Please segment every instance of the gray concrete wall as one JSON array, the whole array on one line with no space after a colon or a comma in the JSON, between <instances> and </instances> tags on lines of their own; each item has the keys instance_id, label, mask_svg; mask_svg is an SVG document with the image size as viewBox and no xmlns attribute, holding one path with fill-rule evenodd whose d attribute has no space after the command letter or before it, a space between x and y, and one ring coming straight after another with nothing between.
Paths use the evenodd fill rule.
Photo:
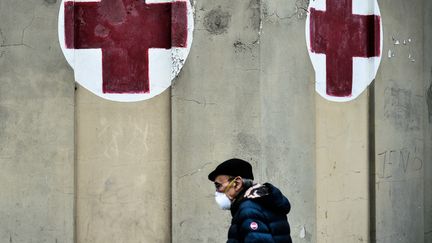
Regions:
<instances>
[{"instance_id":1,"label":"gray concrete wall","mask_svg":"<svg viewBox=\"0 0 432 243\"><path fill-rule=\"evenodd\" d=\"M316 178L317 242L369 242L369 223L368 166L368 90L365 90L359 97L352 101L345 103L336 103L325 100L317 94L316 103Z\"/></svg>"},{"instance_id":2,"label":"gray concrete wall","mask_svg":"<svg viewBox=\"0 0 432 243\"><path fill-rule=\"evenodd\" d=\"M363 124L357 117L364 118L365 96L343 107L317 101L314 89L314 74L306 50L304 38L304 24L306 1L261 0L237 1L221 1L201 0L196 2L196 30L190 55L172 90L148 101L129 104L110 102L97 97L78 86L75 108L73 74L62 56L57 39L58 2L54 0L0 0L0 186L0 242L74 242L74 192L76 192L76 242L171 242L192 242L224 242L231 215L219 210L213 198L214 187L207 179L207 175L220 161L236 156L252 162L258 183L268 181L278 186L291 200L293 208L289 216L294 242L322 242L342 236L345 241L358 242L360 238L349 238L350 233L365 229L366 217L357 220L362 228L347 224L345 229L338 210L348 215L353 211L363 212L366 204L347 204L340 202L332 208L338 217L324 220L327 205L317 204L316 193L324 196L325 189L315 191L320 177L333 172L331 183L338 185L351 179L346 173L355 166L344 164L333 171L332 163L323 164L324 173L316 175L315 164L318 160L315 151L315 139L327 133L317 134L317 111L338 113L351 106L358 108L359 114L349 108L346 122ZM377 242L432 242L432 141L431 94L427 93L432 84L432 30L432 1L382 0L380 4L383 19L384 35L383 59L375 84L375 181L374 218ZM327 234L318 238L316 228L320 219L329 223ZM348 140L347 146L357 146L362 152L363 140ZM354 197L365 190L364 186L352 189ZM333 195L352 195L348 192L332 191ZM364 133L356 129L354 137L363 137ZM325 142L333 141L331 137L325 137ZM395 56L387 57L389 49ZM334 156L350 157L342 153ZM305 236L299 234L305 228Z\"/></svg>"},{"instance_id":3,"label":"gray concrete wall","mask_svg":"<svg viewBox=\"0 0 432 243\"><path fill-rule=\"evenodd\" d=\"M428 55L423 49L423 1L419 0L407 2L402 0L385 0L379 2L383 21L384 35L384 42L383 57L379 73L375 82L375 120L376 202L376 242L424 242L424 174L426 161L424 143L427 139L424 128L425 95L423 73L423 54ZM395 56L388 57L389 49Z\"/></svg>"},{"instance_id":4,"label":"gray concrete wall","mask_svg":"<svg viewBox=\"0 0 432 243\"><path fill-rule=\"evenodd\" d=\"M423 20L424 28L424 39L423 43L424 63L424 92L426 99L424 123L425 125L424 140L425 144L424 173L425 180L424 181L424 195L425 199L424 206L424 221L425 243L432 243L432 170L432 44L432 15L430 14L432 11L432 1L425 0L423 3L424 5L423 12L424 16Z\"/></svg>"},{"instance_id":5,"label":"gray concrete wall","mask_svg":"<svg viewBox=\"0 0 432 243\"><path fill-rule=\"evenodd\" d=\"M263 0L261 6L262 26L260 42L260 95L261 118L262 124L260 128L262 151L260 160L261 180L267 180L281 187L292 203L292 212L288 215L292 231L291 235L294 242L316 242L316 230L315 153L315 93L314 72L307 53L305 37L305 23L308 1L302 0L293 1L277 0ZM304 235L301 234L304 229Z\"/></svg>"},{"instance_id":6,"label":"gray concrete wall","mask_svg":"<svg viewBox=\"0 0 432 243\"><path fill-rule=\"evenodd\" d=\"M77 211L77 243L131 243L135 242L154 243L163 243L170 242L170 210L171 206L170 183L170 97L169 89L159 96L145 102L125 103L107 101L96 96L80 86L77 91L76 114L76 149L77 159L76 163L77 193L76 207Z\"/></svg>"},{"instance_id":7,"label":"gray concrete wall","mask_svg":"<svg viewBox=\"0 0 432 243\"><path fill-rule=\"evenodd\" d=\"M73 220L74 170L73 166L74 156L74 85L72 73L64 59L57 41L57 22L58 6L55 1L29 0L1 0L0 5L0 184L0 242L73 242Z\"/></svg>"},{"instance_id":8,"label":"gray concrete wall","mask_svg":"<svg viewBox=\"0 0 432 243\"><path fill-rule=\"evenodd\" d=\"M292 202L293 209L289 216L292 228L292 236L296 242L315 242L315 218L314 121L314 88L312 80L313 71L306 53L304 35L304 12L299 11L295 6L307 4L300 1L216 1L204 0L195 2L196 18L193 48L182 72L172 89L172 110L173 222L173 242L222 242L226 240L230 217L229 212L224 212L219 209L214 200L214 185L206 179L208 174L219 162L232 157L239 157L252 162L257 181L262 182L269 181L280 187ZM306 231L305 236L300 239L300 232L304 227Z\"/></svg>"}]
</instances>

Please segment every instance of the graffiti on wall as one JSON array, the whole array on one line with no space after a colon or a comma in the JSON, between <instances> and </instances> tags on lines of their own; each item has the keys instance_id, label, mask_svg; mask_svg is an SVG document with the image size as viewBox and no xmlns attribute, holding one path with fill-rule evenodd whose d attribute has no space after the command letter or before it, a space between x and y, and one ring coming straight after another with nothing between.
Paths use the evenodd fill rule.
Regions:
<instances>
[{"instance_id":1,"label":"graffiti on wall","mask_svg":"<svg viewBox=\"0 0 432 243\"><path fill-rule=\"evenodd\" d=\"M392 85L385 88L384 93L384 108L383 112L384 118L392 124L396 128L405 131L421 131L423 124L422 120L424 116L424 104L424 96L413 93L412 90L407 89L399 87L393 83Z\"/></svg>"},{"instance_id":2,"label":"graffiti on wall","mask_svg":"<svg viewBox=\"0 0 432 243\"><path fill-rule=\"evenodd\" d=\"M65 57L74 70L76 81L89 90L99 96L108 99L118 101L137 101L151 98L159 94L171 85L171 81L177 76L187 57L192 43L193 22L193 12L189 1L185 0L102 0L98 1L80 0L71 1L63 0L60 8L59 19L59 40Z\"/></svg>"},{"instance_id":3,"label":"graffiti on wall","mask_svg":"<svg viewBox=\"0 0 432 243\"><path fill-rule=\"evenodd\" d=\"M376 0L317 0L309 2L309 13L306 22L306 39L308 51L315 71L316 79L316 91L323 97L329 100L342 102L354 99L358 96L365 90L375 77L381 60L382 48L383 43L382 38L382 26L379 8Z\"/></svg>"},{"instance_id":4,"label":"graffiti on wall","mask_svg":"<svg viewBox=\"0 0 432 243\"><path fill-rule=\"evenodd\" d=\"M406 175L422 171L424 165L423 160L423 150L422 146L414 145L414 146L397 149L390 149L382 151L376 155L377 160L378 164L377 177L381 180L387 180L398 179L402 178ZM418 140L421 142L423 140Z\"/></svg>"}]
</instances>

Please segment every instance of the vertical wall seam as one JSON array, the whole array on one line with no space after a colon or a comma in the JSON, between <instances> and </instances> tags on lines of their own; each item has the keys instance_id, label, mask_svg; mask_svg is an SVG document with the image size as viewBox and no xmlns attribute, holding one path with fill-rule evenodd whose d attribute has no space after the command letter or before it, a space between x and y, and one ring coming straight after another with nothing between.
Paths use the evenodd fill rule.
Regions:
<instances>
[{"instance_id":1,"label":"vertical wall seam","mask_svg":"<svg viewBox=\"0 0 432 243\"><path fill-rule=\"evenodd\" d=\"M260 99L259 110L260 120L259 120L261 128L260 131L260 148L259 161L263 161L264 159L263 151L264 142L263 137L264 139L263 129L264 119L262 113L263 108L264 98L262 95L262 77L263 75L261 57L261 47L262 43L261 41L261 37L263 26L263 10L262 12L263 5L263 1L265 0L259 0L259 14L260 18L257 41L258 40L258 56L259 78L259 95ZM260 164L258 167L259 178L264 178L263 168Z\"/></svg>"},{"instance_id":2,"label":"vertical wall seam","mask_svg":"<svg viewBox=\"0 0 432 243\"><path fill-rule=\"evenodd\" d=\"M375 184L376 186L375 150L375 80L369 85L368 108L368 142L369 164L369 237L371 243L376 243L376 189Z\"/></svg>"},{"instance_id":3,"label":"vertical wall seam","mask_svg":"<svg viewBox=\"0 0 432 243\"><path fill-rule=\"evenodd\" d=\"M168 185L170 186L169 191L169 198L170 202L169 207L169 227L168 227L170 231L169 235L170 239L170 242L173 242L174 237L173 232L173 204L174 206L173 199L173 174L174 176L173 169L173 124L172 119L173 115L172 96L172 85L169 89L169 118L168 118L170 123L169 128L170 126L169 137L170 141L169 143L170 147L169 160L170 161L169 166L169 180Z\"/></svg>"},{"instance_id":4,"label":"vertical wall seam","mask_svg":"<svg viewBox=\"0 0 432 243\"><path fill-rule=\"evenodd\" d=\"M73 199L73 241L74 243L78 243L78 234L77 230L78 226L77 224L78 220L77 219L78 215L77 211L78 191L78 169L77 148L77 116L77 91L78 87L76 81L74 84L74 95L73 97L74 107L73 130L74 128L73 135L74 146L73 161L74 165L73 166L73 194L74 192Z\"/></svg>"},{"instance_id":5,"label":"vertical wall seam","mask_svg":"<svg viewBox=\"0 0 432 243\"><path fill-rule=\"evenodd\" d=\"M426 0L422 1L422 2L422 22L423 26L422 31L422 48L423 52L422 59L422 81L424 82L424 86L426 91L423 94L425 98L424 107L424 111L426 116L423 120L423 145L424 151L423 149L423 154L424 162L427 157L427 137L426 133L428 124L430 118L429 114L427 101L428 99L427 92L428 94L428 87L429 87L427 74L428 70L427 64L426 60L427 54L423 51L427 49L425 44L427 39L426 32L427 21L426 18L426 12L427 7ZM426 226L427 221L425 217L427 214L427 200L425 195L427 195L427 188L429 188L427 184L427 168L423 167L423 209L423 223L422 221L423 229L423 240L426 241L427 229L427 224ZM432 69L431 72L432 74Z\"/></svg>"}]
</instances>

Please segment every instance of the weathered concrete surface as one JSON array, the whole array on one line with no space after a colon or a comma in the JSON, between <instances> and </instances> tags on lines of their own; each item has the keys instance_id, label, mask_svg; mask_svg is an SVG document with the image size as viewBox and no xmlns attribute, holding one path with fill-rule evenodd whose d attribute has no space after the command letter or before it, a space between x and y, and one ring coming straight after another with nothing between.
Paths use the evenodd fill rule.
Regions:
<instances>
[{"instance_id":1,"label":"weathered concrete surface","mask_svg":"<svg viewBox=\"0 0 432 243\"><path fill-rule=\"evenodd\" d=\"M72 75L61 53L57 40L57 19L58 7L55 1L25 0L1 0L0 6L0 169L0 242L73 242L73 200L74 122L74 86Z\"/></svg>"},{"instance_id":2,"label":"weathered concrete surface","mask_svg":"<svg viewBox=\"0 0 432 243\"><path fill-rule=\"evenodd\" d=\"M424 74L424 88L426 101L424 114L427 114L424 118L425 129L424 136L425 145L424 172L424 195L425 199L424 204L424 221L425 243L432 243L432 44L432 15L430 14L432 11L432 1L424 0L423 14L424 18L423 22L424 32L423 44L424 62L423 66Z\"/></svg>"},{"instance_id":3,"label":"weathered concrete surface","mask_svg":"<svg viewBox=\"0 0 432 243\"><path fill-rule=\"evenodd\" d=\"M296 12L296 2L276 1L208 1L196 1L196 30L194 34L194 45L185 66L172 91L173 207L173 242L222 242L226 240L230 217L229 213L220 210L214 200L214 187L207 179L208 173L219 163L228 158L239 157L252 162L257 181L261 182L270 181L280 188L291 200L293 209L289 216L293 238L296 242L300 241L300 233L304 226L306 232L302 242L315 242L314 141L314 90L311 78L313 73L307 55L304 38L304 16ZM296 70L301 69L306 71L299 73Z\"/></svg>"},{"instance_id":4,"label":"weathered concrete surface","mask_svg":"<svg viewBox=\"0 0 432 243\"><path fill-rule=\"evenodd\" d=\"M402 0L385 0L380 2L384 33L384 53L379 73L375 83L375 147L376 215L375 219L376 233L376 242L424 242L424 173L425 163L424 150L425 132L424 127L425 95L423 73L423 51L423 1L419 0L407 2ZM387 57L389 50L395 56Z\"/></svg>"},{"instance_id":5,"label":"weathered concrete surface","mask_svg":"<svg viewBox=\"0 0 432 243\"><path fill-rule=\"evenodd\" d=\"M269 181L280 187L292 202L293 209L289 216L294 242L367 242L368 202L367 188L366 93L357 100L346 104L335 104L324 101L314 92L313 74L304 43L304 10L307 1L258 0L246 1L217 1L203 0L196 3L196 30L191 54L172 92L172 150L173 242L224 242L230 217L229 213L220 211L213 200L213 188L206 178L209 171L224 159L235 156L252 161L258 182ZM0 242L73 242L74 148L74 92L73 76L60 51L57 41L58 0L0 0L0 7L0 192ZM78 86L76 115L77 242L170 242L170 181L170 93L166 92L150 101L128 104L104 101ZM432 104L430 91L432 80L432 1L382 0L380 4L384 27L383 61L375 84L375 170L376 178L374 218L377 242L432 242ZM387 57L389 49L394 56ZM305 236L300 235L304 226ZM315 135L317 140L315 157Z\"/></svg>"},{"instance_id":6,"label":"weathered concrete surface","mask_svg":"<svg viewBox=\"0 0 432 243\"><path fill-rule=\"evenodd\" d=\"M260 159L261 149L260 134L261 118L259 90L259 52L258 43L253 44L258 38L258 30L253 25L252 17L259 6L250 9L248 1L220 1L206 0L196 2L194 42L191 52L181 74L172 89L172 122L173 212L172 220L173 228L172 236L173 242L223 242L226 238L230 219L229 212L219 210L214 200L214 187L207 179L207 175L221 160L236 156L252 161L256 171Z\"/></svg>"},{"instance_id":7,"label":"weathered concrete surface","mask_svg":"<svg viewBox=\"0 0 432 243\"><path fill-rule=\"evenodd\" d=\"M77 91L76 115L77 191L77 239L79 243L134 242L170 242L170 96L169 91L145 102L129 103L112 102L99 98L80 86Z\"/></svg>"},{"instance_id":8,"label":"weathered concrete surface","mask_svg":"<svg viewBox=\"0 0 432 243\"><path fill-rule=\"evenodd\" d=\"M340 103L330 102L317 95L316 102L316 170L317 178L316 189L317 197L316 201L317 213L317 242L369 242L369 210L368 179L369 175L368 154L368 91L364 91L357 99L346 103Z\"/></svg>"},{"instance_id":9,"label":"weathered concrete surface","mask_svg":"<svg viewBox=\"0 0 432 243\"><path fill-rule=\"evenodd\" d=\"M304 0L291 1L279 0L267 0L261 1L262 25L260 44L260 82L261 134L262 151L260 160L263 164L260 168L262 174L261 178L273 182L281 187L289 197L293 207L289 219L292 230L291 236L294 242L316 242L316 230L315 159L315 99L314 72L307 51L304 30L308 1Z\"/></svg>"}]
</instances>

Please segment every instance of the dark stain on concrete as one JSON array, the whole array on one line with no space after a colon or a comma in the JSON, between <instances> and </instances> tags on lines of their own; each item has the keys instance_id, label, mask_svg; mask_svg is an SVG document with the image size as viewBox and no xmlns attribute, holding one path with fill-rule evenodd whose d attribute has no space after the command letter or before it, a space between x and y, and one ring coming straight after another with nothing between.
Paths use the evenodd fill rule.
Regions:
<instances>
[{"instance_id":1,"label":"dark stain on concrete","mask_svg":"<svg viewBox=\"0 0 432 243\"><path fill-rule=\"evenodd\" d=\"M5 39L2 31L0 28L0 44L3 44L1 45L5 44Z\"/></svg>"},{"instance_id":2,"label":"dark stain on concrete","mask_svg":"<svg viewBox=\"0 0 432 243\"><path fill-rule=\"evenodd\" d=\"M0 47L4 47L6 43L6 38L5 38L3 33L1 29L0 30Z\"/></svg>"},{"instance_id":3,"label":"dark stain on concrete","mask_svg":"<svg viewBox=\"0 0 432 243\"><path fill-rule=\"evenodd\" d=\"M252 12L252 16L250 17L251 25L254 30L258 30L260 29L261 21L261 13L260 8L261 4L261 0L251 0L248 7Z\"/></svg>"},{"instance_id":4,"label":"dark stain on concrete","mask_svg":"<svg viewBox=\"0 0 432 243\"><path fill-rule=\"evenodd\" d=\"M411 90L400 88L395 85L389 86L384 90L384 117L393 123L397 128L405 130L420 130L420 116L419 105L421 108L421 100L420 104L417 98L413 95Z\"/></svg>"},{"instance_id":5,"label":"dark stain on concrete","mask_svg":"<svg viewBox=\"0 0 432 243\"><path fill-rule=\"evenodd\" d=\"M225 11L219 8L211 10L212 11L208 12L204 18L204 25L207 31L214 35L217 35L225 33L229 27L231 19L231 15L229 12Z\"/></svg>"},{"instance_id":6,"label":"dark stain on concrete","mask_svg":"<svg viewBox=\"0 0 432 243\"><path fill-rule=\"evenodd\" d=\"M5 38L4 38L2 30L0 28L0 58L3 57L3 56L5 52L6 51L2 50L2 47L6 46L5 45Z\"/></svg>"},{"instance_id":7,"label":"dark stain on concrete","mask_svg":"<svg viewBox=\"0 0 432 243\"><path fill-rule=\"evenodd\" d=\"M427 91L426 98L428 109L428 113L429 123L432 123L432 79L429 87Z\"/></svg>"},{"instance_id":8,"label":"dark stain on concrete","mask_svg":"<svg viewBox=\"0 0 432 243\"><path fill-rule=\"evenodd\" d=\"M236 40L233 44L233 48L234 47L236 53L239 53L248 51L252 51L252 50L258 43L259 39L258 39L251 43L245 43L240 40Z\"/></svg>"},{"instance_id":9,"label":"dark stain on concrete","mask_svg":"<svg viewBox=\"0 0 432 243\"><path fill-rule=\"evenodd\" d=\"M44 0L45 3L50 4L56 4L57 2L57 0Z\"/></svg>"},{"instance_id":10,"label":"dark stain on concrete","mask_svg":"<svg viewBox=\"0 0 432 243\"><path fill-rule=\"evenodd\" d=\"M10 121L10 114L9 110L5 107L4 106L0 106L0 119L2 122L0 124L0 136L4 138L6 133L8 132L7 127L8 122L6 121Z\"/></svg>"},{"instance_id":11,"label":"dark stain on concrete","mask_svg":"<svg viewBox=\"0 0 432 243\"><path fill-rule=\"evenodd\" d=\"M247 50L248 50L248 48L242 41L238 40L236 42L235 41L233 45L235 49L236 54L238 52L243 52Z\"/></svg>"},{"instance_id":12,"label":"dark stain on concrete","mask_svg":"<svg viewBox=\"0 0 432 243\"><path fill-rule=\"evenodd\" d=\"M241 132L237 135L237 141L239 146L239 150L246 154L258 156L261 152L261 145L258 139L253 135Z\"/></svg>"}]
</instances>

